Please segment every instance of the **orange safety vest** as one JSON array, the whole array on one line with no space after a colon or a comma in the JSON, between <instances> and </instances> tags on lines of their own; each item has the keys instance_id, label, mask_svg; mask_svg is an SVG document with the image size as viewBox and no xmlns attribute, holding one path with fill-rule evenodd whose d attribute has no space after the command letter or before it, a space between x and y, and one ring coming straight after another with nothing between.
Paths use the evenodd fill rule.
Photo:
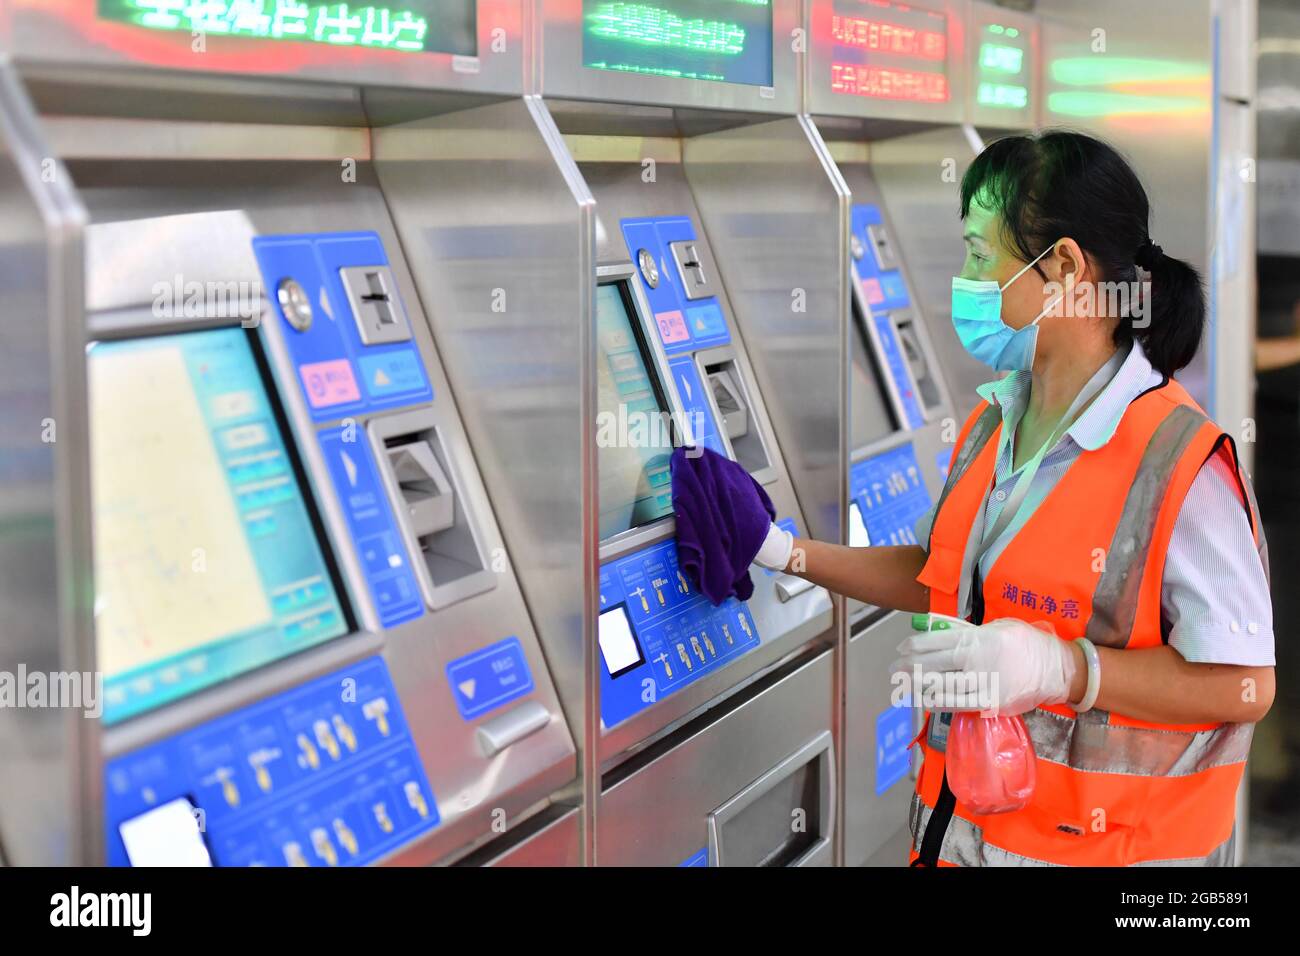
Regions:
<instances>
[{"instance_id":1,"label":"orange safety vest","mask_svg":"<svg viewBox=\"0 0 1300 956\"><path fill-rule=\"evenodd\" d=\"M1253 733L1253 724L1162 725L1096 709L1080 714L1065 705L1043 705L1023 715L1037 753L1037 785L1028 806L1010 813L977 816L955 801L945 777L942 724L929 712L918 740L924 757L910 811L913 865L1125 865L1151 863L1224 866L1232 862L1235 799ZM1229 454L1256 540L1266 564L1253 495L1235 460L1235 447L1178 383L1169 380L1133 400L1108 444L1080 455L995 561L973 602L975 623L1009 617L1050 625L1063 641L1086 637L1095 644L1129 650L1162 644L1161 587L1166 554L1180 506L1201 466L1215 453ZM929 588L931 611L956 616L967 543L994 479L1002 410L982 403L965 423L931 530L928 559L917 580Z\"/></svg>"}]
</instances>

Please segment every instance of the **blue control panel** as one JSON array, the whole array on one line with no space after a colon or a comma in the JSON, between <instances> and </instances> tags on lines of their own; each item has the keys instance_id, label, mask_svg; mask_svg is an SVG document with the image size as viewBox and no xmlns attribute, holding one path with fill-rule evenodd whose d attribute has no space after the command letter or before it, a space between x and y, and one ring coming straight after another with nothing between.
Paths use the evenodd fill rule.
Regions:
<instances>
[{"instance_id":1,"label":"blue control panel","mask_svg":"<svg viewBox=\"0 0 1300 956\"><path fill-rule=\"evenodd\" d=\"M701 849L678 865L681 867L709 867L709 855L708 848L706 847Z\"/></svg>"},{"instance_id":2,"label":"blue control panel","mask_svg":"<svg viewBox=\"0 0 1300 956\"><path fill-rule=\"evenodd\" d=\"M695 444L709 448L725 457L727 452L708 401L708 397L694 359L690 354L675 357L669 361L669 368L685 412L688 417Z\"/></svg>"},{"instance_id":3,"label":"blue control panel","mask_svg":"<svg viewBox=\"0 0 1300 956\"><path fill-rule=\"evenodd\" d=\"M632 262L637 263L640 250L645 249L653 255L659 271L659 283L653 289L638 275L666 354L670 356L731 343L731 335L720 303L715 295L690 300L682 287L682 279L672 254L671 243L698 239L689 216L622 219L621 226Z\"/></svg>"},{"instance_id":4,"label":"blue control panel","mask_svg":"<svg viewBox=\"0 0 1300 956\"><path fill-rule=\"evenodd\" d=\"M259 237L253 241L254 250L290 355L308 412L316 423L339 421L352 415L430 402L434 395L391 274L367 276L365 269L386 270L390 263L377 233L357 232ZM387 628L421 617L425 610L414 571L365 435L355 422L320 431L317 438L357 550L380 623ZM356 270L381 285L370 286L358 301L382 300L388 322L382 342L366 344L344 284L344 270ZM277 295L285 279L297 282L312 312L308 328L296 328L286 317Z\"/></svg>"},{"instance_id":5,"label":"blue control panel","mask_svg":"<svg viewBox=\"0 0 1300 956\"><path fill-rule=\"evenodd\" d=\"M851 227L854 235L861 243L866 252L861 259L853 262L854 280L858 282L871 313L871 318L882 353L884 365L901 399L909 429L924 426L924 415L912 384L905 356L890 314L892 310L905 309L912 303L900 268L882 269L876 257L874 245L870 232L871 227L884 225L880 208L873 204L857 204L851 209Z\"/></svg>"},{"instance_id":6,"label":"blue control panel","mask_svg":"<svg viewBox=\"0 0 1300 956\"><path fill-rule=\"evenodd\" d=\"M449 663L446 667L446 674L461 717L466 721L470 721L532 691L534 683L522 646L517 638L512 636Z\"/></svg>"},{"instance_id":7,"label":"blue control panel","mask_svg":"<svg viewBox=\"0 0 1300 956\"><path fill-rule=\"evenodd\" d=\"M885 311L908 308L912 302L900 268L882 269L876 256L870 228L884 225L882 212L876 204L855 204L851 209L851 230L866 250L866 254L855 263L867 303L874 310Z\"/></svg>"},{"instance_id":8,"label":"blue control panel","mask_svg":"<svg viewBox=\"0 0 1300 956\"><path fill-rule=\"evenodd\" d=\"M716 608L689 581L677 564L675 540L671 539L611 562L601 567L600 642L605 665L601 671L601 705L603 725L611 727L757 647L761 643L754 618L745 604L732 597Z\"/></svg>"},{"instance_id":9,"label":"blue control panel","mask_svg":"<svg viewBox=\"0 0 1300 956\"><path fill-rule=\"evenodd\" d=\"M252 242L270 301L276 302L282 280L292 279L301 287L312 310L311 327L300 331L285 318L281 305L275 307L308 410L315 422L334 421L359 413L429 401L433 397L415 341L408 334L405 340L366 345L344 286L343 269L388 266L389 261L379 236L372 232L258 237ZM397 297L396 287L387 291L388 296ZM400 302L394 302L392 309L399 312Z\"/></svg>"},{"instance_id":10,"label":"blue control panel","mask_svg":"<svg viewBox=\"0 0 1300 956\"><path fill-rule=\"evenodd\" d=\"M917 543L913 529L915 522L931 508L933 502L924 482L914 448L910 442L852 464L850 475L850 496L859 509L871 545L897 545Z\"/></svg>"},{"instance_id":11,"label":"blue control panel","mask_svg":"<svg viewBox=\"0 0 1300 956\"><path fill-rule=\"evenodd\" d=\"M437 804L417 753L383 658L373 657L109 762L105 771L107 858L111 866L158 862L156 854L177 854L184 840L170 811L179 803L198 820L197 832L215 865L330 866L359 865L375 861L439 824Z\"/></svg>"},{"instance_id":12,"label":"blue control panel","mask_svg":"<svg viewBox=\"0 0 1300 956\"><path fill-rule=\"evenodd\" d=\"M879 796L908 774L910 763L909 747L913 736L913 709L909 706L890 706L877 716L875 728L876 744L876 772L875 792Z\"/></svg>"},{"instance_id":13,"label":"blue control panel","mask_svg":"<svg viewBox=\"0 0 1300 956\"><path fill-rule=\"evenodd\" d=\"M383 487L369 444L356 426L322 430L318 435L318 441L358 554L380 622L386 629L417 618L424 614L424 604L405 544L399 532L389 498Z\"/></svg>"}]
</instances>

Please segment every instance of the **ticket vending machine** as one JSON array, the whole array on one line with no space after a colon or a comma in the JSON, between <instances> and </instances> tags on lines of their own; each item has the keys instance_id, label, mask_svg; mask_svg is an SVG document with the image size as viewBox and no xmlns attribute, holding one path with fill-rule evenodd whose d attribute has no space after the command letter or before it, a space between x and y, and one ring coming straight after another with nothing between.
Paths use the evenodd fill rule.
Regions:
<instances>
[{"instance_id":1,"label":"ticket vending machine","mask_svg":"<svg viewBox=\"0 0 1300 956\"><path fill-rule=\"evenodd\" d=\"M605 865L803 865L832 863L837 780L833 693L836 622L829 594L794 577L753 568L754 596L713 607L677 567L668 460L673 444L699 444L741 462L770 495L782 524L823 537L839 537L838 258L843 204L797 113L795 57L786 38L798 22L794 2L661 2L648 6L589 0L545 0L539 5L544 72L538 89L594 202L594 301L590 361L595 372L595 403L585 423L597 446L592 485L598 491L598 587L588 611L597 626L600 745L587 756L598 799L592 807L596 862ZM785 257L763 276L755 267L779 245ZM647 436L634 433L641 422L668 423ZM794 290L812 304L791 309ZM781 387L797 376L802 392Z\"/></svg>"},{"instance_id":2,"label":"ticket vending machine","mask_svg":"<svg viewBox=\"0 0 1300 956\"><path fill-rule=\"evenodd\" d=\"M918 237L950 233L943 248L961 247L955 199L938 220L899 213L898 205L909 195L881 175L882 167L913 167L911 175L927 184L926 203L956 192L956 180L935 145L959 136L964 113L965 3L936 1L901 3L883 0L815 0L806 6L810 44L805 77L806 104L851 194L848 274L850 278L848 540L854 546L916 544L915 524L939 499L961 415L949 357L961 345L928 313L924 284L936 297L962 265L932 254L918 261L907 253ZM908 808L915 768L908 747L917 731L917 712L905 703L888 670L910 628L910 616L850 602L846 682L845 753L845 864L901 864L906 861Z\"/></svg>"},{"instance_id":3,"label":"ticket vending machine","mask_svg":"<svg viewBox=\"0 0 1300 956\"><path fill-rule=\"evenodd\" d=\"M127 0L45 3L5 4L2 132L12 172L2 189L28 259L5 258L5 290L35 310L0 363L34 421L58 425L57 441L22 449L27 472L4 476L6 505L33 530L4 546L3 564L40 563L55 583L5 596L5 616L26 622L3 636L5 664L103 677L98 706L0 714L6 771L0 820L8 863L318 865L445 862L498 838L555 801L577 772L573 742L519 580L521 534L507 535L481 477L413 276L423 266L405 257L372 165L372 128L414 113L477 108L521 92L521 11L518 3L401 3L400 8L333 4L184 4ZM580 504L571 484L537 480L531 492L575 529L549 544L579 559ZM576 230L578 208L553 167L533 188L569 198L531 225ZM579 404L553 403L538 415L569 423ZM573 283L562 262L550 302L562 301ZM573 378L539 353L539 375ZM500 30L514 54L484 55ZM573 350L559 331L553 348Z\"/></svg>"}]
</instances>

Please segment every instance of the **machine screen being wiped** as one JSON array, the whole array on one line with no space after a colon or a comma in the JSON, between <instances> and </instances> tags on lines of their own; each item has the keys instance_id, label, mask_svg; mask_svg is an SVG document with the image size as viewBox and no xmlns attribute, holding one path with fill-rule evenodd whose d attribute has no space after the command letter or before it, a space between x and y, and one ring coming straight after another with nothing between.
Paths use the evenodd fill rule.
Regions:
<instances>
[{"instance_id":1,"label":"machine screen being wiped","mask_svg":"<svg viewBox=\"0 0 1300 956\"><path fill-rule=\"evenodd\" d=\"M98 668L104 675L104 721L112 724L347 632L348 624L294 465L246 331L229 328L94 344L89 353L96 590L95 613Z\"/></svg>"},{"instance_id":2,"label":"machine screen being wiped","mask_svg":"<svg viewBox=\"0 0 1300 956\"><path fill-rule=\"evenodd\" d=\"M313 0L113 0L98 0L98 17L156 30L184 30L196 36L225 36L281 41L306 41L344 47L357 47L412 52L436 52L476 56L476 0L397 0L369 3L317 2Z\"/></svg>"},{"instance_id":3,"label":"machine screen being wiped","mask_svg":"<svg viewBox=\"0 0 1300 956\"><path fill-rule=\"evenodd\" d=\"M773 81L772 12L770 0L652 0L642 3L611 0L583 0L583 61L585 67L672 77L770 87Z\"/></svg>"},{"instance_id":4,"label":"machine screen being wiped","mask_svg":"<svg viewBox=\"0 0 1300 956\"><path fill-rule=\"evenodd\" d=\"M601 540L672 514L670 458L673 449L671 423L660 387L651 373L643 338L639 335L625 283L599 285L597 292L597 350L598 406L597 431L599 486L599 532Z\"/></svg>"}]
</instances>

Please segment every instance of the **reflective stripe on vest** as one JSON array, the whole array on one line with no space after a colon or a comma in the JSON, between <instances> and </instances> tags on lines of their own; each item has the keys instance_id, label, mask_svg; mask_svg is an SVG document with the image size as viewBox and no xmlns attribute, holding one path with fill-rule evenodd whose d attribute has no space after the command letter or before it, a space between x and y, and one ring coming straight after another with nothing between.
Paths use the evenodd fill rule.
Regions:
<instances>
[{"instance_id":1,"label":"reflective stripe on vest","mask_svg":"<svg viewBox=\"0 0 1300 956\"><path fill-rule=\"evenodd\" d=\"M1037 757L1084 772L1173 777L1195 774L1215 767L1243 762L1249 754L1253 724L1225 724L1212 730L1198 731L1159 730L1111 723L1109 711L1093 710L1071 717L1040 708L1022 715L1033 741Z\"/></svg>"},{"instance_id":2,"label":"reflective stripe on vest","mask_svg":"<svg viewBox=\"0 0 1300 956\"><path fill-rule=\"evenodd\" d=\"M1027 864L1081 862L1109 865L1168 859L1189 864L1230 862L1234 791L1249 750L1254 725L1160 725L1095 710L1079 716L1066 706L1051 706L1024 715L1040 764L1040 792L1023 811L971 822L959 804L944 835L940 857L947 862ZM1054 621L1064 639L1084 634L1096 643L1118 648L1159 645L1162 639L1159 602L1159 572L1182 498L1208 455L1217 451L1221 436L1177 382L1137 398L1127 411L1111 444L1080 457L1084 470L1064 476L1042 506L1042 519L1025 525L991 568L984 592L988 620L1012 615L1030 621L1045 614L1034 596L1018 603L1013 585L1017 580L1078 598L1079 618ZM972 414L931 529L931 556L919 579L931 588L931 609L953 614L966 560L953 560L983 504L996 462L996 448L986 448L1001 426L1001 410L991 405ZM920 848L945 756L922 742L924 761L912 821L915 846ZM1103 566L1087 576L1081 557L1090 551L1095 530L1097 542L1108 542ZM1113 486L1089 502L1078 499L1110 474L1128 486ZM1096 840L1088 838L1091 813L1098 813L1115 827ZM1175 819L1195 821L1184 835L1159 826L1162 812ZM1250 484L1241 477L1243 493L1262 547ZM952 497L950 514L941 513L950 493L966 478L970 482ZM1059 550L1065 527L1084 538L1068 538L1069 552ZM1061 554L1060 567L1038 557ZM1056 574L1064 577L1059 591L1050 584Z\"/></svg>"},{"instance_id":3,"label":"reflective stripe on vest","mask_svg":"<svg viewBox=\"0 0 1300 956\"><path fill-rule=\"evenodd\" d=\"M995 845L986 839L980 826L955 815L949 824L940 852L940 861L959 866L1055 866L1062 865L1011 852ZM1209 854L1199 857L1147 860L1131 864L1133 866L1194 866L1219 867L1232 865L1235 848L1235 827L1232 834ZM911 855L915 857L919 852L925 828L933 811L921 801L918 794L913 793L909 809L910 829L914 836Z\"/></svg>"},{"instance_id":4,"label":"reflective stripe on vest","mask_svg":"<svg viewBox=\"0 0 1300 956\"><path fill-rule=\"evenodd\" d=\"M963 429L966 437L959 436L958 449L951 466L934 513L936 520L950 491L964 475L974 460L990 439L999 429L1002 419L1001 408L990 404L981 413L977 408ZM934 523L932 520L930 531L932 535Z\"/></svg>"},{"instance_id":5,"label":"reflective stripe on vest","mask_svg":"<svg viewBox=\"0 0 1300 956\"><path fill-rule=\"evenodd\" d=\"M1136 618L1142 566L1147 558L1161 504L1167 494L1174 470L1205 421L1205 417L1192 407L1181 405L1172 410L1153 435L1125 501L1122 513L1106 554L1106 564L1093 595L1092 613L1085 635L1093 644L1121 648L1127 645Z\"/></svg>"}]
</instances>

